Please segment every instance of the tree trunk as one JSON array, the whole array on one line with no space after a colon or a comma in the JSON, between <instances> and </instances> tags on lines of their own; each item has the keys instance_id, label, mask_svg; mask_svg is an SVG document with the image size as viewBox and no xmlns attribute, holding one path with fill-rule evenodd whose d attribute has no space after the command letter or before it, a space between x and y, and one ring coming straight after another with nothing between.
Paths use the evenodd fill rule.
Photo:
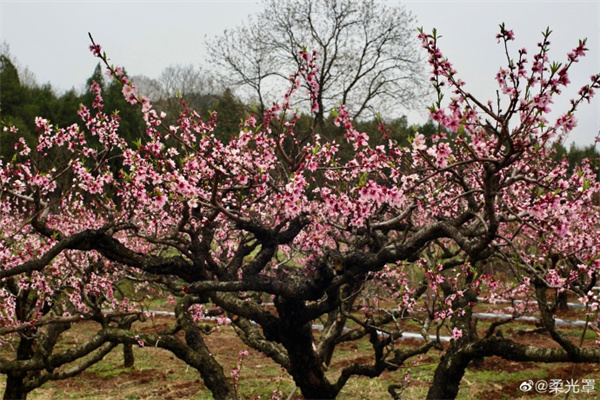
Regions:
<instances>
[{"instance_id":1,"label":"tree trunk","mask_svg":"<svg viewBox=\"0 0 600 400\"><path fill-rule=\"evenodd\" d=\"M569 311L569 307L568 303L567 292L565 291L566 292L557 293L557 300L558 310L561 311Z\"/></svg>"},{"instance_id":2,"label":"tree trunk","mask_svg":"<svg viewBox=\"0 0 600 400\"><path fill-rule=\"evenodd\" d=\"M312 325L308 322L304 322L302 315L305 309L303 301L290 300L276 301L281 323L280 332L282 344L287 350L290 361L290 367L288 371L306 399L333 399L338 395L338 390L326 379L322 361L315 351L313 344Z\"/></svg>"},{"instance_id":3,"label":"tree trunk","mask_svg":"<svg viewBox=\"0 0 600 400\"><path fill-rule=\"evenodd\" d=\"M336 340L343 331L345 324L345 318L339 317L339 310L334 310L328 314L328 318L321 335L320 342L318 349L318 353L325 366L329 366L336 346Z\"/></svg>"},{"instance_id":4,"label":"tree trunk","mask_svg":"<svg viewBox=\"0 0 600 400\"><path fill-rule=\"evenodd\" d=\"M125 368L129 368L134 366L135 358L134 359L133 346L130 344L123 344L123 367Z\"/></svg>"},{"instance_id":5,"label":"tree trunk","mask_svg":"<svg viewBox=\"0 0 600 400\"><path fill-rule=\"evenodd\" d=\"M26 379L27 372L23 371L16 372L7 374L5 391L4 392L4 400L25 400L30 390L26 386L25 377ZM21 337L17 348L16 357L17 360L29 360L33 355L33 339L25 337L28 335L32 335L32 331L26 331Z\"/></svg>"},{"instance_id":6,"label":"tree trunk","mask_svg":"<svg viewBox=\"0 0 600 400\"><path fill-rule=\"evenodd\" d=\"M7 375L6 384L3 400L26 400L29 391L25 389L25 381L24 383L25 373L23 372L20 373L10 374Z\"/></svg>"},{"instance_id":7,"label":"tree trunk","mask_svg":"<svg viewBox=\"0 0 600 400\"><path fill-rule=\"evenodd\" d=\"M427 395L427 400L452 399L456 399L458 392L460 383L467 367L472 357L466 355L453 343L446 353L442 357L435 371L434 378Z\"/></svg>"},{"instance_id":8,"label":"tree trunk","mask_svg":"<svg viewBox=\"0 0 600 400\"><path fill-rule=\"evenodd\" d=\"M133 349L133 345L130 343L123 343L123 368L130 368L134 366L135 359ZM124 329L130 330L134 320L128 320L123 323L118 326Z\"/></svg>"},{"instance_id":9,"label":"tree trunk","mask_svg":"<svg viewBox=\"0 0 600 400\"><path fill-rule=\"evenodd\" d=\"M215 399L221 399L225 400L232 399L238 399L236 390L230 380L226 378L222 367L215 359L208 349L197 328L186 331L185 336L186 343L201 357L202 363L194 365L199 372L206 386L212 393Z\"/></svg>"}]
</instances>

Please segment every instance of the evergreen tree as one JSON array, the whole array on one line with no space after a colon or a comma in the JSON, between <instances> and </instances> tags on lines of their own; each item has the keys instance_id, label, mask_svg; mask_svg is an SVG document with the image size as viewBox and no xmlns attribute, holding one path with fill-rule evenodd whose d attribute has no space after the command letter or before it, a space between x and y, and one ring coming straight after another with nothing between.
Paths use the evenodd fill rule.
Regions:
<instances>
[{"instance_id":1,"label":"evergreen tree","mask_svg":"<svg viewBox=\"0 0 600 400\"><path fill-rule=\"evenodd\" d=\"M2 115L16 115L19 109L23 104L23 99L21 94L22 88L18 74L18 71L7 55L0 55L0 106L2 111Z\"/></svg>"},{"instance_id":2,"label":"evergreen tree","mask_svg":"<svg viewBox=\"0 0 600 400\"><path fill-rule=\"evenodd\" d=\"M217 113L218 122L215 134L219 139L227 143L231 137L237 135L240 130L240 124L247 115L246 111L246 107L233 93L229 88L225 89L225 90L214 104L214 109Z\"/></svg>"},{"instance_id":3,"label":"evergreen tree","mask_svg":"<svg viewBox=\"0 0 600 400\"><path fill-rule=\"evenodd\" d=\"M554 143L552 147L554 148L553 158L558 161L566 159L569 164L569 172L572 173L576 166L580 166L585 159L590 164L594 170L598 171L597 176L597 180L600 181L600 155L596 149L595 145L591 144L587 146L581 147L572 142L568 150L567 150L565 146L560 143Z\"/></svg>"},{"instance_id":4,"label":"evergreen tree","mask_svg":"<svg viewBox=\"0 0 600 400\"><path fill-rule=\"evenodd\" d=\"M29 144L33 143L35 139L32 134L26 123L27 119L23 116L24 107L27 103L27 90L21 84L17 70L15 66L8 55L2 54L0 57L0 126L15 126L19 130L18 135L24 137ZM11 159L14 152L14 145L19 137L0 131L0 154L7 159Z\"/></svg>"}]
</instances>

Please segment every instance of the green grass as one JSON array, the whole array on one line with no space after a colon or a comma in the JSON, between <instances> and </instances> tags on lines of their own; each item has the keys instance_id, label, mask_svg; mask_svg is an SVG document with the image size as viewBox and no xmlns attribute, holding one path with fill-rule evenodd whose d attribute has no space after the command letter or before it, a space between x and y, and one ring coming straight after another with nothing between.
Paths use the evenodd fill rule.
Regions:
<instances>
[{"instance_id":1,"label":"green grass","mask_svg":"<svg viewBox=\"0 0 600 400\"><path fill-rule=\"evenodd\" d=\"M547 370L543 370L527 370L515 372L511 372L492 370L477 371L467 370L464 377L466 380L483 384L495 382L497 383L518 381L519 382L530 379L544 379L549 378Z\"/></svg>"},{"instance_id":2,"label":"green grass","mask_svg":"<svg viewBox=\"0 0 600 400\"><path fill-rule=\"evenodd\" d=\"M580 339L582 335L583 331L583 329L581 328L577 330L568 330L564 331L564 335L569 337L572 338ZM585 333L584 338L584 340L588 341L589 340L593 340L597 339L597 335L596 334L592 329L588 328ZM578 339L575 343L579 343Z\"/></svg>"},{"instance_id":3,"label":"green grass","mask_svg":"<svg viewBox=\"0 0 600 400\"><path fill-rule=\"evenodd\" d=\"M88 372L94 373L98 376L102 378L109 378L118 376L124 373L132 372L134 368L121 368L115 367L111 365L105 364L96 364L88 369ZM79 379L85 379L80 377Z\"/></svg>"}]
</instances>

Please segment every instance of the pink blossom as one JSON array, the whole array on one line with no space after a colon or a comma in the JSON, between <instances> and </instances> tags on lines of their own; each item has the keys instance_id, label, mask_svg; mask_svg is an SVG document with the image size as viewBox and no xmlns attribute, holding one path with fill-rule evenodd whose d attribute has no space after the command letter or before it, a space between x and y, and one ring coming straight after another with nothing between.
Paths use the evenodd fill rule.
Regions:
<instances>
[{"instance_id":1,"label":"pink blossom","mask_svg":"<svg viewBox=\"0 0 600 400\"><path fill-rule=\"evenodd\" d=\"M412 148L418 151L422 151L426 149L426 143L424 135L418 133L412 141Z\"/></svg>"},{"instance_id":2,"label":"pink blossom","mask_svg":"<svg viewBox=\"0 0 600 400\"><path fill-rule=\"evenodd\" d=\"M136 104L137 102L137 95L134 84L125 84L124 86L123 84L122 92L125 98L128 102L132 104Z\"/></svg>"},{"instance_id":3,"label":"pink blossom","mask_svg":"<svg viewBox=\"0 0 600 400\"><path fill-rule=\"evenodd\" d=\"M99 45L94 44L89 46L90 51L92 51L93 55L97 57L100 57L101 55L101 46Z\"/></svg>"},{"instance_id":4,"label":"pink blossom","mask_svg":"<svg viewBox=\"0 0 600 400\"><path fill-rule=\"evenodd\" d=\"M452 331L452 338L455 340L457 340L463 336L463 332L462 330L455 327Z\"/></svg>"}]
</instances>

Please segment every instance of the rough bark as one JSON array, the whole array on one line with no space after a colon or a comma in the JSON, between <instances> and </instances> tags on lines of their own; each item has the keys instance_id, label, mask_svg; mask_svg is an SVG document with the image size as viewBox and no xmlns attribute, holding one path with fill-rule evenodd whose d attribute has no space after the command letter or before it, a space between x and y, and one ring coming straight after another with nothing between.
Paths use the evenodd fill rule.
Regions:
<instances>
[{"instance_id":1,"label":"rough bark","mask_svg":"<svg viewBox=\"0 0 600 400\"><path fill-rule=\"evenodd\" d=\"M25 400L29 392L25 389L24 380L25 374L21 373L17 373L13 374L8 374L6 380L6 386L3 399L6 400Z\"/></svg>"},{"instance_id":2,"label":"rough bark","mask_svg":"<svg viewBox=\"0 0 600 400\"><path fill-rule=\"evenodd\" d=\"M44 371L40 373L36 376L35 374L30 374L27 379L25 388L30 392L41 386L46 382L53 380L62 380L74 377L96 363L101 360L117 346L115 343L104 343L101 347L90 356L84 358L84 359L72 366L63 370L53 370L52 372Z\"/></svg>"},{"instance_id":3,"label":"rough bark","mask_svg":"<svg viewBox=\"0 0 600 400\"><path fill-rule=\"evenodd\" d=\"M460 384L467 366L473 357L471 357L460 349L455 346L457 345L452 345L448 351L442 357L435 371L434 378L427 395L427 400L449 399L453 399L457 396Z\"/></svg>"},{"instance_id":4,"label":"rough bark","mask_svg":"<svg viewBox=\"0 0 600 400\"><path fill-rule=\"evenodd\" d=\"M334 399L339 392L327 379L324 373L323 362L314 350L311 321L306 321L303 315L305 309L304 302L295 300L283 299L277 299L276 304L280 319L280 336L282 344L286 349L290 360L290 366L288 371L301 391L303 396L308 399Z\"/></svg>"},{"instance_id":5,"label":"rough bark","mask_svg":"<svg viewBox=\"0 0 600 400\"><path fill-rule=\"evenodd\" d=\"M27 375L27 371L11 371L7 373L6 384L4 395L4 400L25 400L30 390L26 389L25 380ZM33 355L33 346L34 340L23 335L20 339L16 355L16 360L29 360Z\"/></svg>"},{"instance_id":6,"label":"rough bark","mask_svg":"<svg viewBox=\"0 0 600 400\"><path fill-rule=\"evenodd\" d=\"M126 368L134 367L135 359L133 351L133 346L130 344L124 344L123 347L123 367Z\"/></svg>"}]
</instances>

